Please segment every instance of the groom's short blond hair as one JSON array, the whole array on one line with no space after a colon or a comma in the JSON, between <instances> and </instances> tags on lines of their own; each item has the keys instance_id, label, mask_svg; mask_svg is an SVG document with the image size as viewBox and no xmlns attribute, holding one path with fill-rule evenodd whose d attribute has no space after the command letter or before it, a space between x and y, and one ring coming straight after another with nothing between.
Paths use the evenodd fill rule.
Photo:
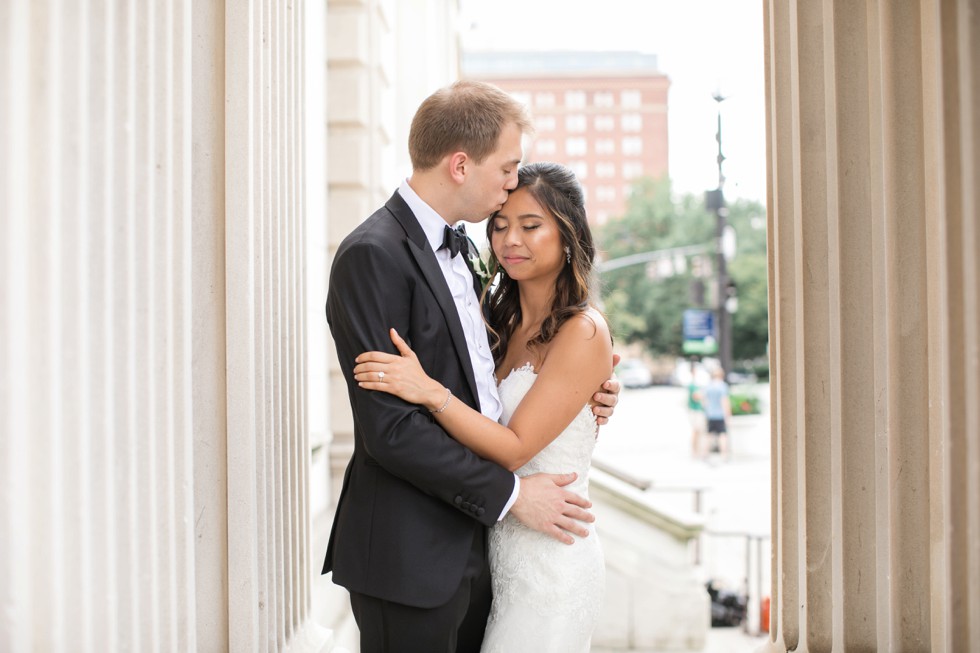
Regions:
<instances>
[{"instance_id":1,"label":"groom's short blond hair","mask_svg":"<svg viewBox=\"0 0 980 653\"><path fill-rule=\"evenodd\" d=\"M530 133L532 128L526 107L498 87L484 82L462 80L435 92L422 102L412 121L409 137L409 152L413 169L422 171L434 168L447 154L462 151L479 163L496 150L500 134L506 125L514 124L524 133Z\"/></svg>"}]
</instances>

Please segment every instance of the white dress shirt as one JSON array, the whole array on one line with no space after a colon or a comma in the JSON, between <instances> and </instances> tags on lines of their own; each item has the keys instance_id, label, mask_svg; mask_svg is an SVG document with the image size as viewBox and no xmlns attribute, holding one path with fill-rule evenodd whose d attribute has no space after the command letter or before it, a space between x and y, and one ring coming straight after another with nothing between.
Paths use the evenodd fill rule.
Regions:
<instances>
[{"instance_id":1,"label":"white dress shirt","mask_svg":"<svg viewBox=\"0 0 980 653\"><path fill-rule=\"evenodd\" d=\"M447 249L440 250L447 221L415 193L406 179L402 183L398 191L414 214L432 248L454 300L464 333L477 387L481 411L486 417L499 422L502 408L496 385L494 363L478 298L473 287L473 277L462 253L453 258ZM519 480L515 473L515 489L499 518L504 516L516 500L519 488Z\"/></svg>"}]
</instances>

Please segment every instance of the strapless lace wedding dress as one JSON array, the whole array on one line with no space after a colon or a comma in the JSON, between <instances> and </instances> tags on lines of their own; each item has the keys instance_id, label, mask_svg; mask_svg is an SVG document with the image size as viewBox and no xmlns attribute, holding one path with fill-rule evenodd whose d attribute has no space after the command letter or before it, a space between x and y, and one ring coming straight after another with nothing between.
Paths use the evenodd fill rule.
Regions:
<instances>
[{"instance_id":1,"label":"strapless lace wedding dress","mask_svg":"<svg viewBox=\"0 0 980 653\"><path fill-rule=\"evenodd\" d=\"M493 591L493 602L482 649L482 653L588 653L592 634L602 602L605 585L604 561L598 537L593 528L587 538L576 538L575 544L567 545L524 526L510 514L490 530L489 549ZM586 405L562 433L516 473L522 477L539 472L558 473L577 472L578 478L568 489L588 498L588 472L595 443L596 425L590 407ZM537 377L530 364L511 372L498 386L503 409L501 421L506 425Z\"/></svg>"}]
</instances>

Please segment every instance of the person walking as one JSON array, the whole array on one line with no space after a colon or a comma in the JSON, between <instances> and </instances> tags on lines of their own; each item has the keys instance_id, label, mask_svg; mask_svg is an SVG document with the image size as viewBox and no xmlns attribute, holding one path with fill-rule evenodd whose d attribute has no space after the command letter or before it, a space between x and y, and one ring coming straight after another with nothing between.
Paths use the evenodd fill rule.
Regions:
<instances>
[{"instance_id":1,"label":"person walking","mask_svg":"<svg viewBox=\"0 0 980 653\"><path fill-rule=\"evenodd\" d=\"M705 445L704 441L706 432L706 417L702 403L703 393L697 381L697 362L692 359L690 363L690 377L687 388L687 412L689 423L691 427L692 455L696 460L703 460L706 456Z\"/></svg>"},{"instance_id":2,"label":"person walking","mask_svg":"<svg viewBox=\"0 0 980 653\"><path fill-rule=\"evenodd\" d=\"M731 418L730 390L728 384L724 379L725 373L721 367L714 369L711 374L711 380L703 390L703 405L706 418L711 450L717 452L727 460L731 460L731 453L729 445L728 428Z\"/></svg>"}]
</instances>

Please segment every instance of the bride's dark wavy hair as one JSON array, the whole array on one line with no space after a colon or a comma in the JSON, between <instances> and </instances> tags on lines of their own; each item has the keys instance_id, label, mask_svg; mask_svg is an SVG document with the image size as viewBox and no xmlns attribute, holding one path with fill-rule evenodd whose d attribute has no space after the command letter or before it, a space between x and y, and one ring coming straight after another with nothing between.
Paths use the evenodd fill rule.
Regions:
<instances>
[{"instance_id":1,"label":"bride's dark wavy hair","mask_svg":"<svg viewBox=\"0 0 980 653\"><path fill-rule=\"evenodd\" d=\"M562 250L569 248L571 260L558 274L551 312L542 323L539 332L527 343L530 348L550 342L568 319L586 311L593 302L596 282L594 261L596 252L592 235L587 219L583 191L573 172L569 168L556 163L541 162L524 165L518 169L518 183L514 190L527 189L537 202L553 216L559 229ZM497 277L497 283L489 285L483 296L483 304L490 328L491 343L496 366L500 364L506 353L509 341L522 319L518 283L505 274L491 246L488 268L492 278ZM492 243L493 219L487 222L487 240Z\"/></svg>"}]
</instances>

